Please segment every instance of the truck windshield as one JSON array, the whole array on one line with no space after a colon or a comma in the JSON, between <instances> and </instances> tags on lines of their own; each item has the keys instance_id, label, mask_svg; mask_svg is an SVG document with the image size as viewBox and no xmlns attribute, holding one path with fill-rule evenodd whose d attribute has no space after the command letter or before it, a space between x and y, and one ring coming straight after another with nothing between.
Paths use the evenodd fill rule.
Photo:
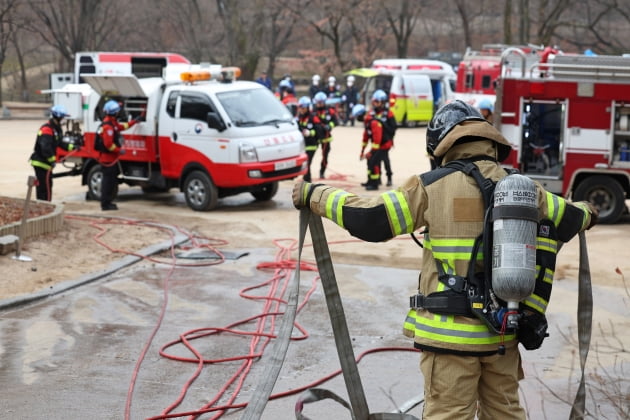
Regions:
<instances>
[{"instance_id":1,"label":"truck windshield","mask_svg":"<svg viewBox=\"0 0 630 420\"><path fill-rule=\"evenodd\" d=\"M237 126L256 126L286 122L293 122L293 117L289 110L268 90L264 89L249 89L218 93L217 98L221 103L232 122Z\"/></svg>"}]
</instances>

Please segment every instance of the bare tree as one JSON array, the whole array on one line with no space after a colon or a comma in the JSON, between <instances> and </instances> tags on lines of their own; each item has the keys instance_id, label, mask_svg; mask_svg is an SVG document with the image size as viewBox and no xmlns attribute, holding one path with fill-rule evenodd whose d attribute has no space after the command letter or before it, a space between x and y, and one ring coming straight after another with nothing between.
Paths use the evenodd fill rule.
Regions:
<instances>
[{"instance_id":1,"label":"bare tree","mask_svg":"<svg viewBox=\"0 0 630 420\"><path fill-rule=\"evenodd\" d=\"M357 13L350 16L351 35L353 40L353 46L347 66L352 68L368 66L374 59L382 57L386 52L386 40L390 34L390 25L382 19L381 12L383 7L381 1L368 1L362 4L361 9L362 13Z\"/></svg>"},{"instance_id":2,"label":"bare tree","mask_svg":"<svg viewBox=\"0 0 630 420\"><path fill-rule=\"evenodd\" d=\"M340 70L347 68L348 58L344 52L352 49L346 45L352 39L350 23L348 17L355 13L362 10L362 4L364 0L347 0L343 1L333 0L310 0L291 3L291 10L303 21L307 24L324 40L329 41L336 60L336 68ZM330 73L334 73L335 68L332 65L328 70Z\"/></svg>"},{"instance_id":3,"label":"bare tree","mask_svg":"<svg viewBox=\"0 0 630 420\"><path fill-rule=\"evenodd\" d=\"M64 63L63 70L71 70L74 62L74 54L79 51L114 50L123 45L121 41L125 34L120 30L124 27L116 11L125 10L123 3L119 0L110 0L106 2L98 0L28 0L28 5L35 17L30 27L35 32L41 35L43 41L57 50Z\"/></svg>"},{"instance_id":4,"label":"bare tree","mask_svg":"<svg viewBox=\"0 0 630 420\"><path fill-rule=\"evenodd\" d=\"M387 3L388 5L384 6L387 21L395 36L396 44L397 57L404 58L408 56L409 41L411 36L418 21L422 8L421 6L423 2L416 0L400 0L396 2Z\"/></svg>"},{"instance_id":5,"label":"bare tree","mask_svg":"<svg viewBox=\"0 0 630 420\"><path fill-rule=\"evenodd\" d=\"M20 0L0 0L0 75L3 74L3 69L5 61L7 57L7 49L12 38L13 38L18 26L16 20L17 10L20 5ZM0 107L2 104L3 93L2 88L2 81L0 77Z\"/></svg>"},{"instance_id":6,"label":"bare tree","mask_svg":"<svg viewBox=\"0 0 630 420\"><path fill-rule=\"evenodd\" d=\"M168 12L159 16L164 28L161 35L171 39L179 37L180 42L184 45L185 55L193 62L211 61L215 63L220 62L221 48L216 47L221 45L224 39L224 32L221 25L211 24L212 17L216 16L216 4L197 0L182 0L175 2L168 0L160 0L160 9Z\"/></svg>"},{"instance_id":7,"label":"bare tree","mask_svg":"<svg viewBox=\"0 0 630 420\"><path fill-rule=\"evenodd\" d=\"M268 60L266 72L273 81L276 68L276 63L281 53L283 53L290 44L299 42L303 38L303 33L295 31L296 26L299 21L296 16L290 9L288 5L291 0L272 0L266 9L265 14L266 27L263 39L264 40L262 49Z\"/></svg>"}]
</instances>

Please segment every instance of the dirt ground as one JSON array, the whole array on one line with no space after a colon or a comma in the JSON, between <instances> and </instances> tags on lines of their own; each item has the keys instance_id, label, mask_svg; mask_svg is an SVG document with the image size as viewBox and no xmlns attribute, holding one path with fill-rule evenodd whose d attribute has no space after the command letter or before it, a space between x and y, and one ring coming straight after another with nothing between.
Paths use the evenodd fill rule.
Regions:
<instances>
[{"instance_id":1,"label":"dirt ground","mask_svg":"<svg viewBox=\"0 0 630 420\"><path fill-rule=\"evenodd\" d=\"M187 207L181 193L175 190L166 193L151 195L143 194L140 189L121 186L118 202L120 211L101 213L98 203L85 200L85 188L77 177L54 178L53 202L64 205L65 228L60 232L28 240L22 247L22 254L32 258L32 262L16 261L11 254L0 257L0 300L36 291L63 281L75 279L83 274L100 270L125 253L132 253L146 246L168 239L169 235L154 224L174 226L185 230L200 240L228 249L259 247L273 247L276 240L297 238L298 215L291 203L290 195L293 181L282 182L277 196L269 202L256 202L250 194L244 194L223 199L216 210L209 212L194 212ZM416 269L420 266L420 251L408 236L381 244L366 244L356 240L330 222L324 221L334 261L342 263L389 266ZM26 181L32 170L27 161L32 149L35 134L43 119L25 120L0 120L1 151L0 156L0 196L24 198L27 190ZM587 234L594 283L623 288L622 276L615 272L630 273L630 259L625 245L630 229L630 216L626 216L616 225L599 225ZM365 178L365 163L358 160L361 130L357 127L340 127L336 129L326 182L362 194L366 193L359 185ZM421 128L398 130L396 146L391 153L395 186L409 176L429 170L423 149L425 130ZM578 244L575 240L564 246L559 258L556 279L577 279ZM320 156L316 155L314 165L319 165ZM58 165L55 172L64 170ZM307 249L304 257L310 257Z\"/></svg>"}]
</instances>

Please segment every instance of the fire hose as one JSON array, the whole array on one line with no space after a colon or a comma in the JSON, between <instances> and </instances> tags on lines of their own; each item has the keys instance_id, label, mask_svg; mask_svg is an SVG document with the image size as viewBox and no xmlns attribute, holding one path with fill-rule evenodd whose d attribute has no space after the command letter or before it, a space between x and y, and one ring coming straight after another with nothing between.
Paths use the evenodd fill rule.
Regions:
<instances>
[{"instance_id":1,"label":"fire hose","mask_svg":"<svg viewBox=\"0 0 630 420\"><path fill-rule=\"evenodd\" d=\"M300 211L298 267L300 260L307 228L310 227L313 246L331 321L338 354L349 399L349 403L330 391L317 388L304 391L296 405L296 418L300 420L308 419L300 413L304 404L327 398L334 400L350 410L354 419L361 420L418 420L415 416L403 413L369 413L368 407L353 351L349 333L323 226L320 217L305 208ZM272 350L273 357L262 376L262 384L256 387L257 392L247 406L243 415L242 420L257 420L261 417L281 369L287 351L292 328L296 313L300 271L298 268L295 273L282 323Z\"/></svg>"}]
</instances>

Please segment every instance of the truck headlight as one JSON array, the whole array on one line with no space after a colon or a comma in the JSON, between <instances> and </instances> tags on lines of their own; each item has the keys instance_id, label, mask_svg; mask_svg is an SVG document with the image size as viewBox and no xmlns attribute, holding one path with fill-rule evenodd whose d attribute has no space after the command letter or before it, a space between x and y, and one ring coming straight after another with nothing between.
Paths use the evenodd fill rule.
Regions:
<instances>
[{"instance_id":1,"label":"truck headlight","mask_svg":"<svg viewBox=\"0 0 630 420\"><path fill-rule=\"evenodd\" d=\"M240 158L240 162L243 163L250 162L254 162L258 161L256 150L254 146L248 143L241 143L239 147Z\"/></svg>"}]
</instances>

